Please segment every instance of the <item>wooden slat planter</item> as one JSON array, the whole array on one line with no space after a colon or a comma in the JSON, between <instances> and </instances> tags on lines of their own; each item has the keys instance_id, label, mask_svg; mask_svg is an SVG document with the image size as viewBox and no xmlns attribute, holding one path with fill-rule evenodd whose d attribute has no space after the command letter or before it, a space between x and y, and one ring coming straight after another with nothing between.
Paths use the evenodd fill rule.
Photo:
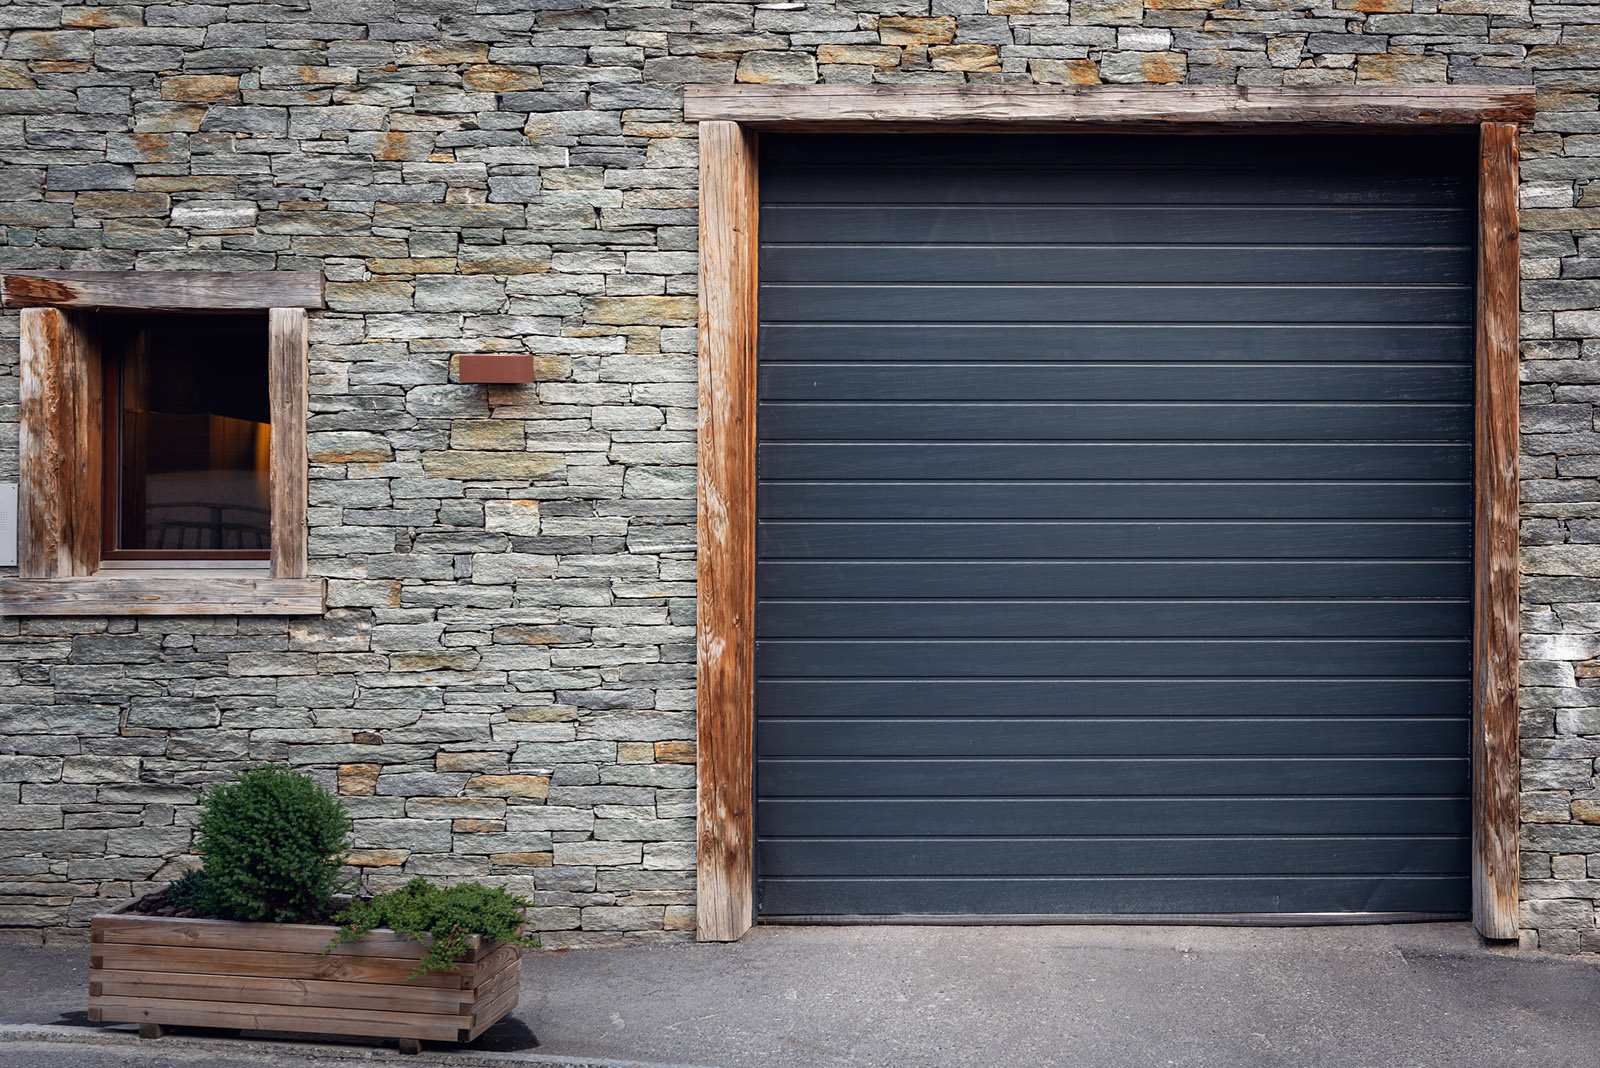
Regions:
<instances>
[{"instance_id":1,"label":"wooden slat planter","mask_svg":"<svg viewBox=\"0 0 1600 1068\"><path fill-rule=\"evenodd\" d=\"M394 1038L414 1051L421 1040L470 1043L517 1005L520 985L522 946L473 938L473 948L453 973L432 973L409 981L425 948L413 939L387 930L375 930L362 939L324 952L336 929L324 925L249 923L209 919L157 917L129 912L132 902L91 919L91 959L88 1019L94 1022L268 1030Z\"/></svg>"}]
</instances>

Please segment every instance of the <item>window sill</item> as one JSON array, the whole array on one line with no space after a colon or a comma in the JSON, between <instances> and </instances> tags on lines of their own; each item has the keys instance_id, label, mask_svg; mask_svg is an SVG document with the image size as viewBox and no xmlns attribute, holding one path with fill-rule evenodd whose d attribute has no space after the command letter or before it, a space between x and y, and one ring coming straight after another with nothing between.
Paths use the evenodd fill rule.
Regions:
<instances>
[{"instance_id":1,"label":"window sill","mask_svg":"<svg viewBox=\"0 0 1600 1068\"><path fill-rule=\"evenodd\" d=\"M211 570L200 574L165 568L159 572L140 575L102 572L92 576L49 579L0 578L0 616L321 615L325 609L325 580L262 577L222 576Z\"/></svg>"}]
</instances>

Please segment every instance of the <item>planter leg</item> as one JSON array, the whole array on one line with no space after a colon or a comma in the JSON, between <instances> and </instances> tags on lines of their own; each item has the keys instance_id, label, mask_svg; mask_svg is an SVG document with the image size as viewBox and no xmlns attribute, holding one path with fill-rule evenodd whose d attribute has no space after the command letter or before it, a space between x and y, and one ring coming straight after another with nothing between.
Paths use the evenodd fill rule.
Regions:
<instances>
[{"instance_id":1,"label":"planter leg","mask_svg":"<svg viewBox=\"0 0 1600 1068\"><path fill-rule=\"evenodd\" d=\"M420 1039L412 1038L402 1038L398 1040L398 1048L400 1053L405 1054L420 1054L422 1048Z\"/></svg>"},{"instance_id":2,"label":"planter leg","mask_svg":"<svg viewBox=\"0 0 1600 1068\"><path fill-rule=\"evenodd\" d=\"M139 1026L139 1035L141 1039L159 1039L164 1035L165 1029L163 1025L152 1023L141 1023Z\"/></svg>"}]
</instances>

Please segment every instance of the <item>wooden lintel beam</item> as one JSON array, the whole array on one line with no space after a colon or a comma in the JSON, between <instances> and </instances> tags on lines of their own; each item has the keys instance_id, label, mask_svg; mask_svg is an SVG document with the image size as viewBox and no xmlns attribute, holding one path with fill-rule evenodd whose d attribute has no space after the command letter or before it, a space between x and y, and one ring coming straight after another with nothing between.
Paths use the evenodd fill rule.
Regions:
<instances>
[{"instance_id":1,"label":"wooden lintel beam","mask_svg":"<svg viewBox=\"0 0 1600 1068\"><path fill-rule=\"evenodd\" d=\"M122 311L172 312L265 311L272 308L325 308L324 274L314 271L219 272L215 271L30 271L4 274L0 279L0 298L6 308L48 307Z\"/></svg>"},{"instance_id":2,"label":"wooden lintel beam","mask_svg":"<svg viewBox=\"0 0 1600 1068\"><path fill-rule=\"evenodd\" d=\"M1534 87L1477 85L1321 87L1174 86L1085 86L723 85L687 85L684 105L686 121L729 121L761 128L823 124L835 130L844 125L906 124L1065 125L1109 124L1162 127L1220 124L1291 126L1321 125L1351 127L1429 124L1460 125L1531 120L1534 109Z\"/></svg>"}]
</instances>

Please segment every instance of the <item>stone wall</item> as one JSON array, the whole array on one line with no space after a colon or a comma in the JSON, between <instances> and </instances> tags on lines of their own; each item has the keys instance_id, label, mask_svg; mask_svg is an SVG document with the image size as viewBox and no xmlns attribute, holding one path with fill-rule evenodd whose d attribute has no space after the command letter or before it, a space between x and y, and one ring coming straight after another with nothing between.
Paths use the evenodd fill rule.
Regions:
<instances>
[{"instance_id":1,"label":"stone wall","mask_svg":"<svg viewBox=\"0 0 1600 1068\"><path fill-rule=\"evenodd\" d=\"M1600 434L1594 426L1600 362L1600 119L1600 7L1498 0L822 0L799 6L647 0L300 0L72 5L50 0L0 5L0 268L323 270L331 307L312 316L311 571L330 580L325 620L31 619L0 622L0 925L57 930L181 866L197 788L245 760L289 760L343 793L357 819L357 862L374 885L420 874L498 879L534 897L551 944L679 935L693 928L693 559L696 156L693 128L680 121L684 82L1163 82L1310 85L1394 82L1534 82L1544 87L1539 118L1524 138L1525 263L1525 944L1558 950L1599 949L1600 758ZM537 353L541 382L528 388L451 385L452 357L481 351ZM0 480L16 478L16 318L0 318Z\"/></svg>"}]
</instances>

